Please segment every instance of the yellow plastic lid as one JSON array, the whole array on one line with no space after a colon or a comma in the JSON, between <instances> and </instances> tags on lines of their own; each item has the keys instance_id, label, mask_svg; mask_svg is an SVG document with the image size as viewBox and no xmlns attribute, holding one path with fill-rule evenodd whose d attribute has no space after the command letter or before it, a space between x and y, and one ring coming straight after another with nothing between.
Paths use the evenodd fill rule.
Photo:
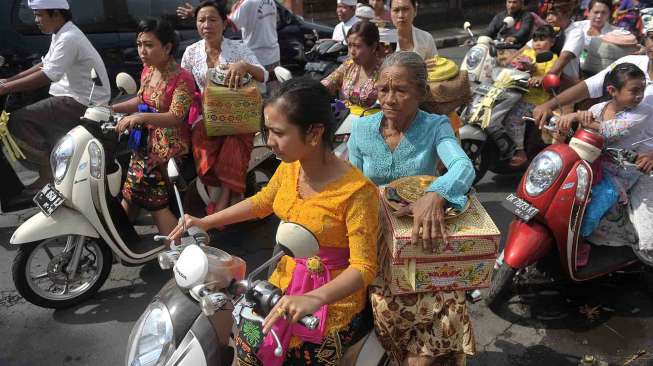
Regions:
<instances>
[{"instance_id":1,"label":"yellow plastic lid","mask_svg":"<svg viewBox=\"0 0 653 366\"><path fill-rule=\"evenodd\" d=\"M459 69L455 62L449 59L440 56L436 56L431 60L435 60L435 65L428 68L428 82L436 82L450 79L454 77L458 74Z\"/></svg>"}]
</instances>

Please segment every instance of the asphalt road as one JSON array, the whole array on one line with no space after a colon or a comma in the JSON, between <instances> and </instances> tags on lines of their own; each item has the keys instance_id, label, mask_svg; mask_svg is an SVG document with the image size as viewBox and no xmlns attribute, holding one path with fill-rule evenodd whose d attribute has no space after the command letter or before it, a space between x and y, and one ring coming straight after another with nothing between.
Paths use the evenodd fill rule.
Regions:
<instances>
[{"instance_id":1,"label":"asphalt road","mask_svg":"<svg viewBox=\"0 0 653 366\"><path fill-rule=\"evenodd\" d=\"M576 286L550 281L548 277L535 279L518 287L518 293L499 314L492 313L480 301L470 305L475 329L478 352L468 365L577 365L583 355L594 355L614 365L622 365L641 350L646 352L629 365L653 365L653 300L638 275L617 274L582 286ZM109 280L96 296L82 305L70 309L56 311L37 307L26 302L16 293L11 277L11 264L17 249L8 245L12 230L0 230L0 241L0 366L65 365L83 365L112 366L124 364L126 344L131 328L151 299L170 277L170 273L162 271L153 263L138 267L114 266ZM216 240L217 246L246 259L250 269L263 262L270 255L276 222L273 218L221 234ZM520 176L496 176L490 173L476 187L480 198L505 237L511 216L500 204L501 200L517 186ZM460 61L464 48L441 49L442 54Z\"/></svg>"}]
</instances>

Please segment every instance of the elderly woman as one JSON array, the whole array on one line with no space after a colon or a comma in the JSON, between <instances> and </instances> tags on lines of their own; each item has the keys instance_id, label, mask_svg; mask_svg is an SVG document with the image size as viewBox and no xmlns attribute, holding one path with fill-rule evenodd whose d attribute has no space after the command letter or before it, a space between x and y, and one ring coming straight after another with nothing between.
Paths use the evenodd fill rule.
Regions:
<instances>
[{"instance_id":1,"label":"elderly woman","mask_svg":"<svg viewBox=\"0 0 653 366\"><path fill-rule=\"evenodd\" d=\"M436 56L438 52L433 37L427 32L416 28L413 24L417 10L417 0L390 0L391 18L394 25L397 30L398 38L397 51L412 51L420 55L424 60L428 60Z\"/></svg>"},{"instance_id":2,"label":"elderly woman","mask_svg":"<svg viewBox=\"0 0 653 366\"><path fill-rule=\"evenodd\" d=\"M120 120L115 130L119 133L136 128L147 130L139 147L134 148L122 192L123 196L122 206L132 220L137 214L140 207L151 212L154 222L161 234L166 235L176 226L177 220L168 207L168 200L170 189L167 177L166 165L169 159L187 153L189 143L186 119L195 91L195 86L191 75L176 63L173 56L177 43L173 28L168 22L156 19L142 20L138 25L136 42L139 55L144 65L141 77L141 87L136 97L112 107L114 112L123 113L134 113Z\"/></svg>"},{"instance_id":3,"label":"elderly woman","mask_svg":"<svg viewBox=\"0 0 653 366\"><path fill-rule=\"evenodd\" d=\"M335 124L331 109L329 93L319 82L305 78L295 78L284 83L264 105L264 121L268 147L283 161L266 187L256 195L222 211L200 219L186 217L186 226L194 225L207 229L275 214L283 221L297 223L312 231L320 244L319 254L309 260L282 257L269 281L284 290L285 294L267 317L263 329L268 335L264 340L262 334L236 338L239 365L315 365L337 365L347 348L369 333L371 323L365 315L367 287L374 278L377 270L376 246L379 206L377 189L358 169L336 157L331 148ZM295 323L306 314L315 314L320 320L320 326L312 331ZM281 339L285 356L275 358L270 329L274 329ZM178 237L183 230L180 224L171 236ZM251 343L253 339L263 340L261 345Z\"/></svg>"},{"instance_id":4,"label":"elderly woman","mask_svg":"<svg viewBox=\"0 0 653 366\"><path fill-rule=\"evenodd\" d=\"M328 76L320 82L332 93L340 91L340 97L348 107L354 105L365 107L370 107L377 101L377 94L375 86L378 76L378 72L382 59L379 55L379 31L376 25L370 22L363 21L357 23L349 29L347 36L349 59Z\"/></svg>"},{"instance_id":5,"label":"elderly woman","mask_svg":"<svg viewBox=\"0 0 653 366\"><path fill-rule=\"evenodd\" d=\"M211 1L204 1L195 8L195 16L197 29L202 39L186 48L180 65L192 74L201 92L205 89L208 69L219 67L227 70L227 79L230 86L234 87L239 86L243 77L248 74L261 83L267 79L267 73L252 52L241 42L222 38L226 26L227 10L224 4ZM221 210L228 206L232 199L240 199L245 190L245 179L253 144L253 134L247 134L212 137L208 136L202 118L193 123L192 136L193 151L199 180L206 186L213 201L209 203L206 209L208 214ZM219 191L218 197L213 193Z\"/></svg>"},{"instance_id":6,"label":"elderly woman","mask_svg":"<svg viewBox=\"0 0 653 366\"><path fill-rule=\"evenodd\" d=\"M424 250L435 250L434 246L439 240L447 241L444 220L444 210L446 206L463 207L467 200L466 195L474 179L474 171L472 163L458 144L447 117L427 113L417 108L428 92L426 67L420 56L412 52L400 52L389 55L382 65L377 86L382 112L359 120L354 127L348 143L350 161L377 185L382 185L402 177L416 175L434 175L437 162L442 161L449 170L426 189L427 193L411 207L414 218L412 243L422 243ZM375 315L375 327L386 350L399 361L409 365L424 364L448 365L453 362L464 364L465 354L474 354L475 346L470 319L467 313L464 291L447 291L432 293L393 296L382 279L378 277L371 287L371 299ZM414 319L409 321L403 316L403 312L414 315Z\"/></svg>"}]
</instances>

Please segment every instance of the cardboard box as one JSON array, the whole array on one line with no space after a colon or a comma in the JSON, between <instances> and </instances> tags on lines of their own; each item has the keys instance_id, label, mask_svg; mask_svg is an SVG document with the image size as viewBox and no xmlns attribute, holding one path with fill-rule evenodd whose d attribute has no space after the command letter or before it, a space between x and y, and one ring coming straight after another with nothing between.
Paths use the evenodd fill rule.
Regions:
<instances>
[{"instance_id":1,"label":"cardboard box","mask_svg":"<svg viewBox=\"0 0 653 366\"><path fill-rule=\"evenodd\" d=\"M431 260L445 260L454 259L461 260L465 258L471 259L497 255L500 239L500 231L490 217L475 195L471 195L468 209L460 216L446 220L446 228L449 240L449 246L438 245L438 252L425 252L420 245L411 244L411 237L413 222L413 218L408 216L397 217L393 214L393 210L386 201L381 191L382 223L383 233L393 260L408 259Z\"/></svg>"},{"instance_id":2,"label":"cardboard box","mask_svg":"<svg viewBox=\"0 0 653 366\"><path fill-rule=\"evenodd\" d=\"M410 243L410 234L412 230L412 217L394 217L392 210L382 197L384 238L380 250L380 260L383 274L393 294L405 294L419 292L431 292L443 290L465 290L489 287L494 264L497 256L500 237L500 232L476 197L471 195L469 207L461 216L447 220L447 231L449 235L449 246L434 253L425 252L421 247Z\"/></svg>"},{"instance_id":3,"label":"cardboard box","mask_svg":"<svg viewBox=\"0 0 653 366\"><path fill-rule=\"evenodd\" d=\"M381 264L384 278L389 285L390 291L396 295L420 292L431 292L445 290L468 290L489 287L495 260L494 255L484 258L465 260L435 261L408 259L397 261L392 260L386 245L381 250Z\"/></svg>"}]
</instances>

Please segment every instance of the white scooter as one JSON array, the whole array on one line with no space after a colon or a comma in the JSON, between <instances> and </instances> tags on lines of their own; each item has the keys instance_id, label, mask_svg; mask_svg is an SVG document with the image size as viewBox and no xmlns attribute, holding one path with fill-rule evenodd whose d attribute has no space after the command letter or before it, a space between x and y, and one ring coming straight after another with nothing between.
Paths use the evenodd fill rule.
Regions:
<instances>
[{"instance_id":1,"label":"white scooter","mask_svg":"<svg viewBox=\"0 0 653 366\"><path fill-rule=\"evenodd\" d=\"M242 331L251 339L256 338L256 333L249 332L251 326L261 327L264 318L283 295L281 290L266 281L253 279L269 267L273 267L281 256L286 255L297 258L307 258L318 254L319 245L313 233L298 224L281 222L276 233L277 247L281 249L264 264L250 273L245 280L245 261L218 249L208 246L208 235L194 226L188 229L189 237L182 238L182 245L173 250L159 253L159 263L162 269L173 269L174 278L165 285L135 324L128 341L126 359L126 366L171 366L234 365L235 348L249 345L235 345L233 334ZM383 365L387 360L383 349L372 331L347 350L340 365ZM319 325L319 319L308 314L299 322L312 330ZM275 355L280 357L284 352L276 334L272 333L276 343Z\"/></svg>"},{"instance_id":2,"label":"white scooter","mask_svg":"<svg viewBox=\"0 0 653 366\"><path fill-rule=\"evenodd\" d=\"M51 154L51 160L54 182L45 186L33 199L41 211L20 226L13 234L10 244L20 246L12 267L13 279L17 290L28 301L36 305L49 308L64 308L80 303L96 293L109 275L114 259L126 265L138 265L154 259L165 247L160 237L138 233L121 206L119 195L121 187L122 168L114 158L118 142L114 129L121 115L111 115L110 108L103 106L92 106L87 109L80 125L73 129L58 142ZM136 92L136 83L129 75L122 73L115 78L118 87L130 94ZM171 160L168 170L169 177L179 176L175 162ZM179 202L178 188L173 185Z\"/></svg>"},{"instance_id":3,"label":"white scooter","mask_svg":"<svg viewBox=\"0 0 653 366\"><path fill-rule=\"evenodd\" d=\"M476 37L471 30L471 23L466 21L462 27L469 33L471 38L474 42L474 44L465 55L460 68L467 71L470 81L477 84L492 83L492 71L497 65L497 49L506 48L509 44L500 39L494 40L487 36L480 36L474 41ZM503 25L499 33L500 35L502 30L514 27L515 21L513 17L507 16L503 21ZM472 83L472 90L474 88Z\"/></svg>"}]
</instances>

